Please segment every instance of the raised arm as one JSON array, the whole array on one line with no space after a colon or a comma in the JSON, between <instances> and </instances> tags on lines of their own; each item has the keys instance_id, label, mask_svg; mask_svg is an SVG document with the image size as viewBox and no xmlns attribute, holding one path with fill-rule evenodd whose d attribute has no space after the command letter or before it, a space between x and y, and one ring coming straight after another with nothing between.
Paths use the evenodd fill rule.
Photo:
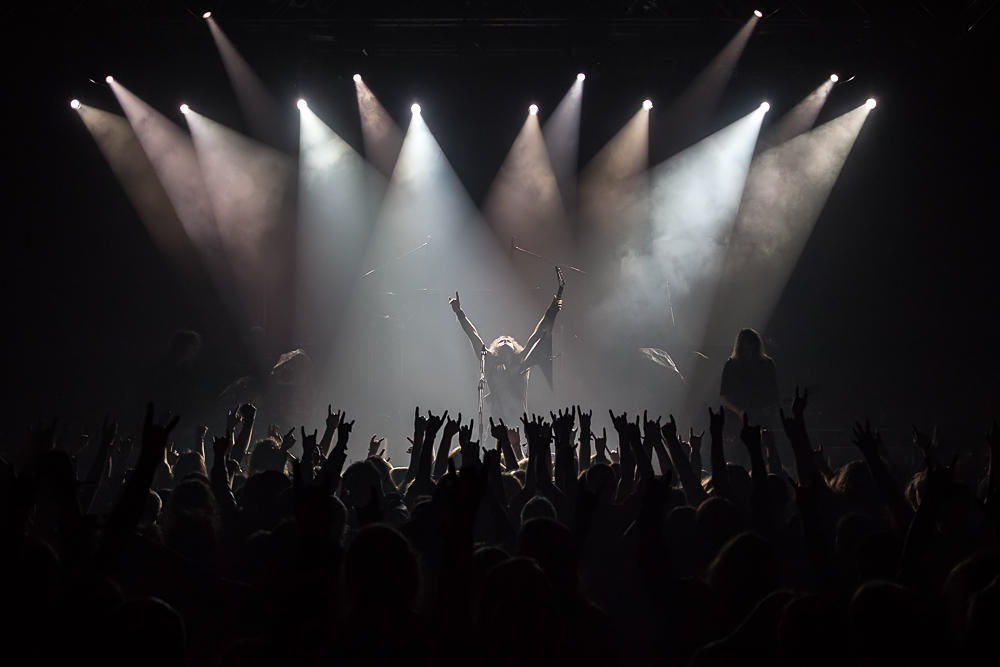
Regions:
<instances>
[{"instance_id":1,"label":"raised arm","mask_svg":"<svg viewBox=\"0 0 1000 667\"><path fill-rule=\"evenodd\" d=\"M468 318L461 307L459 293L456 291L454 298L449 297L449 303L457 317L459 322L470 341L475 353L479 356L485 346L483 341L475 327Z\"/></svg>"}]
</instances>

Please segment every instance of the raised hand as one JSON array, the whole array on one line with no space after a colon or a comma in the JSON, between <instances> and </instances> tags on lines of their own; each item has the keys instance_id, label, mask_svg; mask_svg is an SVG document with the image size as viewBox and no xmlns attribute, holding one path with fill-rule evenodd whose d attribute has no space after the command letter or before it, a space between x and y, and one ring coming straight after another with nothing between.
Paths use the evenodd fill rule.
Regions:
<instances>
[{"instance_id":1,"label":"raised hand","mask_svg":"<svg viewBox=\"0 0 1000 667\"><path fill-rule=\"evenodd\" d=\"M242 421L242 416L239 405L227 413L227 430L234 432Z\"/></svg>"},{"instance_id":2,"label":"raised hand","mask_svg":"<svg viewBox=\"0 0 1000 667\"><path fill-rule=\"evenodd\" d=\"M881 434L876 430L873 431L867 419L863 428L859 421L855 425L852 430L852 441L865 458L878 456L878 448L881 443Z\"/></svg>"},{"instance_id":3,"label":"raised hand","mask_svg":"<svg viewBox=\"0 0 1000 667\"><path fill-rule=\"evenodd\" d=\"M725 420L725 411L724 406L719 406L719 413L714 413L711 408L708 408L710 419L710 426L709 430L711 439L714 441L721 442L723 437L723 432Z\"/></svg>"},{"instance_id":4,"label":"raised hand","mask_svg":"<svg viewBox=\"0 0 1000 667\"><path fill-rule=\"evenodd\" d=\"M788 418L780 407L779 410L779 415L785 431L790 440L794 443L803 438L806 433L806 429L804 419L804 412L808 402L808 387L804 390L802 396L800 396L798 387L796 387L792 407L792 416Z\"/></svg>"},{"instance_id":5,"label":"raised hand","mask_svg":"<svg viewBox=\"0 0 1000 667\"><path fill-rule=\"evenodd\" d=\"M645 439L651 443L653 438L661 436L661 432L665 438L665 429L668 429L669 424L661 427L660 423L663 417L659 415L655 421L648 419L648 413L644 409L643 418L643 432ZM674 424L673 432L676 437L676 425Z\"/></svg>"},{"instance_id":6,"label":"raised hand","mask_svg":"<svg viewBox=\"0 0 1000 667\"><path fill-rule=\"evenodd\" d=\"M427 420L426 418L420 415L419 406L415 407L414 420L414 434L422 436L426 432Z\"/></svg>"},{"instance_id":7,"label":"raised hand","mask_svg":"<svg viewBox=\"0 0 1000 667\"><path fill-rule=\"evenodd\" d=\"M294 434L294 426L285 435L280 437L279 441L281 451L288 452L294 445L296 441Z\"/></svg>"},{"instance_id":8,"label":"raised hand","mask_svg":"<svg viewBox=\"0 0 1000 667\"><path fill-rule=\"evenodd\" d=\"M457 419L453 420L449 417L445 423L442 438L445 440L449 440L459 433L460 424L462 419L461 413L459 413Z\"/></svg>"},{"instance_id":9,"label":"raised hand","mask_svg":"<svg viewBox=\"0 0 1000 667\"><path fill-rule=\"evenodd\" d=\"M449 297L449 304L456 315L460 313L462 309L461 307L459 294L456 290L455 298Z\"/></svg>"},{"instance_id":10,"label":"raised hand","mask_svg":"<svg viewBox=\"0 0 1000 667\"><path fill-rule=\"evenodd\" d=\"M693 428L689 428L689 437L690 457L691 467L694 472L700 477L702 470L702 460L701 451L703 439L705 432L703 430L700 434L694 435Z\"/></svg>"},{"instance_id":11,"label":"raised hand","mask_svg":"<svg viewBox=\"0 0 1000 667\"><path fill-rule=\"evenodd\" d=\"M431 441L437 433L448 417L448 411L446 410L442 416L435 416L428 410L428 416L426 422L426 434L430 436Z\"/></svg>"},{"instance_id":12,"label":"raised hand","mask_svg":"<svg viewBox=\"0 0 1000 667\"><path fill-rule=\"evenodd\" d=\"M598 437L595 433L591 432L591 435L594 441L595 455L595 463L602 463L610 465L611 461L607 454L607 438L606 427L602 427L602 435Z\"/></svg>"},{"instance_id":13,"label":"raised hand","mask_svg":"<svg viewBox=\"0 0 1000 667\"><path fill-rule=\"evenodd\" d=\"M576 409L574 405L571 411L568 407L564 413L562 409L558 410L558 415L549 412L552 419L552 426L556 441L558 447L572 446L576 414Z\"/></svg>"},{"instance_id":14,"label":"raised hand","mask_svg":"<svg viewBox=\"0 0 1000 667\"><path fill-rule=\"evenodd\" d=\"M378 438L377 434L373 434L370 440L367 458L377 457L381 458L385 451L384 449L380 450L381 444L385 442L385 438Z\"/></svg>"},{"instance_id":15,"label":"raised hand","mask_svg":"<svg viewBox=\"0 0 1000 667\"><path fill-rule=\"evenodd\" d=\"M585 435L589 438L592 433L591 429L593 412L592 409L587 412L583 412L579 405L576 405L577 413L579 417L581 438Z\"/></svg>"},{"instance_id":16,"label":"raised hand","mask_svg":"<svg viewBox=\"0 0 1000 667\"><path fill-rule=\"evenodd\" d=\"M663 424L659 429L663 438L669 442L673 442L678 441L677 432L677 426L673 415L669 414L670 421ZM660 419L658 418L655 424L659 424Z\"/></svg>"},{"instance_id":17,"label":"raised hand","mask_svg":"<svg viewBox=\"0 0 1000 667\"><path fill-rule=\"evenodd\" d=\"M215 436L212 438L213 444L213 452L215 457L215 461L222 462L226 460L227 455L230 445L231 434L227 429L227 433L223 436Z\"/></svg>"},{"instance_id":18,"label":"raised hand","mask_svg":"<svg viewBox=\"0 0 1000 667\"><path fill-rule=\"evenodd\" d=\"M153 418L154 409L153 404L149 402L142 432L142 447L139 460L158 462L163 460L170 433L180 420L180 416L176 416L167 423L154 423Z\"/></svg>"},{"instance_id":19,"label":"raised hand","mask_svg":"<svg viewBox=\"0 0 1000 667\"><path fill-rule=\"evenodd\" d=\"M328 414L326 418L326 428L334 432L339 426L342 416L341 411L332 412L332 404L328 404Z\"/></svg>"},{"instance_id":20,"label":"raised hand","mask_svg":"<svg viewBox=\"0 0 1000 667\"><path fill-rule=\"evenodd\" d=\"M170 468L173 468L179 458L180 452L171 441L165 453L165 460L167 464Z\"/></svg>"},{"instance_id":21,"label":"raised hand","mask_svg":"<svg viewBox=\"0 0 1000 667\"><path fill-rule=\"evenodd\" d=\"M743 419L743 425L740 436L741 440L750 452L752 456L760 451L762 439L760 425L750 425L748 413L744 412Z\"/></svg>"},{"instance_id":22,"label":"raised hand","mask_svg":"<svg viewBox=\"0 0 1000 667\"><path fill-rule=\"evenodd\" d=\"M629 423L627 413L623 412L621 416L617 416L609 409L609 413L611 417L613 426L620 437L624 436L627 432Z\"/></svg>"},{"instance_id":23,"label":"raised hand","mask_svg":"<svg viewBox=\"0 0 1000 667\"><path fill-rule=\"evenodd\" d=\"M280 444L282 440L278 424L273 423L269 425L268 432L268 437L273 439Z\"/></svg>"},{"instance_id":24,"label":"raised hand","mask_svg":"<svg viewBox=\"0 0 1000 667\"><path fill-rule=\"evenodd\" d=\"M341 420L338 426L337 431L338 435L336 447L345 451L355 420L348 422L346 420L346 411L341 414Z\"/></svg>"},{"instance_id":25,"label":"raised hand","mask_svg":"<svg viewBox=\"0 0 1000 667\"><path fill-rule=\"evenodd\" d=\"M257 408L251 403L247 403L240 406L239 411L243 421L248 422L253 422L255 419Z\"/></svg>"},{"instance_id":26,"label":"raised hand","mask_svg":"<svg viewBox=\"0 0 1000 667\"><path fill-rule=\"evenodd\" d=\"M490 430L491 436L495 438L499 442L497 443L509 442L509 433L507 428L502 419L500 419L500 423L496 424L491 416L489 420L490 424Z\"/></svg>"},{"instance_id":27,"label":"raised hand","mask_svg":"<svg viewBox=\"0 0 1000 667\"><path fill-rule=\"evenodd\" d=\"M474 419L470 419L469 427L461 426L459 430L459 440L462 456L463 467L470 465L480 465L480 460L479 454L480 446L480 442L471 440L474 428Z\"/></svg>"}]
</instances>

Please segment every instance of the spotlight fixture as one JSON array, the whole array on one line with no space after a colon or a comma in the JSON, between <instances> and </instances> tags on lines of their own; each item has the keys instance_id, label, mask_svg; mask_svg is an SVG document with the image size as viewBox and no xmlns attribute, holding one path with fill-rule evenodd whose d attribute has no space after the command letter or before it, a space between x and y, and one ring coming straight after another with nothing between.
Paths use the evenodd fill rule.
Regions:
<instances>
[{"instance_id":1,"label":"spotlight fixture","mask_svg":"<svg viewBox=\"0 0 1000 667\"><path fill-rule=\"evenodd\" d=\"M421 108L419 104L415 103L411 106L411 112L414 114L420 114L421 110Z\"/></svg>"},{"instance_id":2,"label":"spotlight fixture","mask_svg":"<svg viewBox=\"0 0 1000 667\"><path fill-rule=\"evenodd\" d=\"M839 76L836 74L831 74L830 79L831 82L836 83L839 81Z\"/></svg>"},{"instance_id":3,"label":"spotlight fixture","mask_svg":"<svg viewBox=\"0 0 1000 667\"><path fill-rule=\"evenodd\" d=\"M203 19L207 19L211 17L212 13L210 11L206 11L202 16Z\"/></svg>"},{"instance_id":4,"label":"spotlight fixture","mask_svg":"<svg viewBox=\"0 0 1000 667\"><path fill-rule=\"evenodd\" d=\"M642 106L644 110L648 111L652 109L653 105L652 101L647 99L648 100L643 101Z\"/></svg>"},{"instance_id":5,"label":"spotlight fixture","mask_svg":"<svg viewBox=\"0 0 1000 667\"><path fill-rule=\"evenodd\" d=\"M865 106L869 109L874 109L876 106L876 101L874 98L870 98L866 101Z\"/></svg>"},{"instance_id":6,"label":"spotlight fixture","mask_svg":"<svg viewBox=\"0 0 1000 667\"><path fill-rule=\"evenodd\" d=\"M187 114L190 110L189 106L185 103L185 104L180 105L180 110L182 114Z\"/></svg>"},{"instance_id":7,"label":"spotlight fixture","mask_svg":"<svg viewBox=\"0 0 1000 667\"><path fill-rule=\"evenodd\" d=\"M770 107L769 103L765 101L760 106L760 110L761 110L766 113L770 108Z\"/></svg>"},{"instance_id":8,"label":"spotlight fixture","mask_svg":"<svg viewBox=\"0 0 1000 667\"><path fill-rule=\"evenodd\" d=\"M305 99L299 99L296 105L299 110L304 110L308 108L308 105Z\"/></svg>"},{"instance_id":9,"label":"spotlight fixture","mask_svg":"<svg viewBox=\"0 0 1000 667\"><path fill-rule=\"evenodd\" d=\"M72 101L71 99L70 105L72 109L77 110L81 107L81 103L77 99L73 99Z\"/></svg>"},{"instance_id":10,"label":"spotlight fixture","mask_svg":"<svg viewBox=\"0 0 1000 667\"><path fill-rule=\"evenodd\" d=\"M105 81L109 84L113 82L114 80L112 76L110 75L108 75L105 79Z\"/></svg>"},{"instance_id":11,"label":"spotlight fixture","mask_svg":"<svg viewBox=\"0 0 1000 667\"><path fill-rule=\"evenodd\" d=\"M538 111L538 109L537 105L533 104L532 103L529 107L529 114L532 115L537 115Z\"/></svg>"},{"instance_id":12,"label":"spotlight fixture","mask_svg":"<svg viewBox=\"0 0 1000 667\"><path fill-rule=\"evenodd\" d=\"M362 79L361 75L357 73L353 75L353 81L357 83L361 82Z\"/></svg>"},{"instance_id":13,"label":"spotlight fixture","mask_svg":"<svg viewBox=\"0 0 1000 667\"><path fill-rule=\"evenodd\" d=\"M757 18L761 18L763 17L763 13L759 10L754 10L754 14Z\"/></svg>"},{"instance_id":14,"label":"spotlight fixture","mask_svg":"<svg viewBox=\"0 0 1000 667\"><path fill-rule=\"evenodd\" d=\"M578 73L577 77L576 77L578 81L582 81L581 82L585 80L586 76L585 74L581 72L582 73Z\"/></svg>"}]
</instances>

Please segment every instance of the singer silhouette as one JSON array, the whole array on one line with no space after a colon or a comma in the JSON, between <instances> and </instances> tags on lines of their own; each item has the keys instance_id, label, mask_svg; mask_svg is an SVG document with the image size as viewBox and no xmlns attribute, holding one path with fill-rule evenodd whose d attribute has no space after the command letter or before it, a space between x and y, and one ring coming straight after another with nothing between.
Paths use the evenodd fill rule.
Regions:
<instances>
[{"instance_id":1,"label":"singer silhouette","mask_svg":"<svg viewBox=\"0 0 1000 667\"><path fill-rule=\"evenodd\" d=\"M516 424L522 413L527 412L527 389L530 369L536 365L542 367L551 385L552 344L551 339L552 330L556 317L562 306L562 294L565 283L558 268L559 290L524 346L509 336L500 336L487 346L461 307L459 292L449 298L449 302L471 344L477 360L485 347L485 377L489 392L486 398L493 419L501 418L508 424Z\"/></svg>"}]
</instances>

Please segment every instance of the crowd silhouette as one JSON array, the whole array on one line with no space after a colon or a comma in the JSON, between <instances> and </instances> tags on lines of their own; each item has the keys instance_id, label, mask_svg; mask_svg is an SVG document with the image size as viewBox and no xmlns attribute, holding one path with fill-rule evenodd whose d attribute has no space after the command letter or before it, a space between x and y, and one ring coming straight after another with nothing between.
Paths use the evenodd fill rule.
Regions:
<instances>
[{"instance_id":1,"label":"crowd silhouette","mask_svg":"<svg viewBox=\"0 0 1000 667\"><path fill-rule=\"evenodd\" d=\"M176 416L158 415L150 403L140 434L128 435L107 417L98 437L60 438L55 423L34 428L24 443L8 443L0 476L4 612L9 658L17 648L41 664L168 665L596 665L915 665L984 659L1000 627L1000 551L995 544L1000 507L1000 429L994 424L985 436L989 466L971 464L916 430L913 441L925 464L910 476L890 460L877 430L867 423L854 425L857 459L834 471L810 442L806 393L797 391L789 414L779 413L775 432L757 426L752 413L743 411L737 444L744 448L750 469L726 460L724 422L741 418L731 411L709 409L709 433L683 432L673 418L609 413L613 439L578 405L544 417L523 415L519 424L489 421L489 442L474 441L475 423L415 409L408 465L395 467L384 458L383 439L358 444L350 417L329 408L323 431L272 426L254 442L256 407L247 403L228 413L225 432L210 434L202 425L181 437ZM787 437L793 460L782 460L775 441Z\"/></svg>"}]
</instances>

